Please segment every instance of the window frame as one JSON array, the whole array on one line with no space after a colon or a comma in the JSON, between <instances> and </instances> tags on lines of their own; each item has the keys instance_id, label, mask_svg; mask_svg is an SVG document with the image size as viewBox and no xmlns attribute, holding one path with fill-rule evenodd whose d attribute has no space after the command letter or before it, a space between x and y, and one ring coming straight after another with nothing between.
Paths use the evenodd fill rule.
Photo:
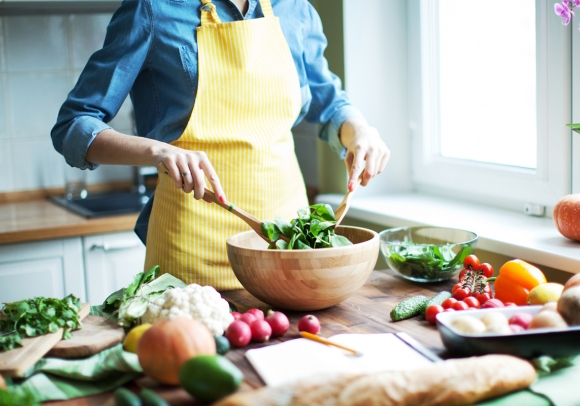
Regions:
<instances>
[{"instance_id":1,"label":"window frame","mask_svg":"<svg viewBox=\"0 0 580 406\"><path fill-rule=\"evenodd\" d=\"M553 5L546 0L535 0L536 13L537 73L537 166L536 170L443 157L438 154L438 127L437 32L437 13L439 0L411 0L408 4L409 28L409 82L410 100L409 107L411 134L411 177L414 190L479 201L486 204L522 210L524 202L553 207L560 197L572 191L572 136L565 124L572 122L572 28L563 26L559 17L554 14Z\"/></svg>"}]
</instances>

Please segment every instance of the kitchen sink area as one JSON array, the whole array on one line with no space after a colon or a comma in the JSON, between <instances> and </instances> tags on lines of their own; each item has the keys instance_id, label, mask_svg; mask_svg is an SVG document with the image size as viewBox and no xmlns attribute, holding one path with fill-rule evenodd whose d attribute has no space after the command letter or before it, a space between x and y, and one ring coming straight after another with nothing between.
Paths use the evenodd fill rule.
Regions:
<instances>
[{"instance_id":1,"label":"kitchen sink area","mask_svg":"<svg viewBox=\"0 0 580 406\"><path fill-rule=\"evenodd\" d=\"M153 190L142 192L130 191L119 191L89 194L85 199L78 198L72 199L67 199L66 196L54 196L50 198L54 203L86 218L94 218L135 213L139 213L144 206L148 201L153 193Z\"/></svg>"}]
</instances>

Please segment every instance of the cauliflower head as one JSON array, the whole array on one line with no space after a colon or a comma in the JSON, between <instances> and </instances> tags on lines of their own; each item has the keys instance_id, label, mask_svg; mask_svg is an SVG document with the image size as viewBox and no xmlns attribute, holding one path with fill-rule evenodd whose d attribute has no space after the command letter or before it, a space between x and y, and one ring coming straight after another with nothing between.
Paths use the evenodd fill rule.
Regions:
<instances>
[{"instance_id":1,"label":"cauliflower head","mask_svg":"<svg viewBox=\"0 0 580 406\"><path fill-rule=\"evenodd\" d=\"M153 323L162 319L172 319L178 317L187 317L196 319L205 325L214 336L221 336L227 328L234 320L232 315L231 315L228 302L211 286L201 286L197 284L191 284L183 288L175 288L165 291L162 296L158 298L153 302L148 304L146 312L142 317L142 323Z\"/></svg>"}]
</instances>

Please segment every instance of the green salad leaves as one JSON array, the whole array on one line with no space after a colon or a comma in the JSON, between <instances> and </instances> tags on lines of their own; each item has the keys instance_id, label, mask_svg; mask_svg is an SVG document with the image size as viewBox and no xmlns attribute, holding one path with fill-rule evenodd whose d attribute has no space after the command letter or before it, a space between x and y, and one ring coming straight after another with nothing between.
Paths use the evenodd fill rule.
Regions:
<instances>
[{"instance_id":1,"label":"green salad leaves","mask_svg":"<svg viewBox=\"0 0 580 406\"><path fill-rule=\"evenodd\" d=\"M289 222L279 217L274 217L273 222L265 221L262 224L262 234L268 238L271 242L270 248L283 250L302 249L311 249L337 247L353 245L346 237L335 234L334 230L336 222L334 212L331 206L327 204L316 204L308 207L298 210L298 217ZM281 240L281 236L285 237L290 241Z\"/></svg>"},{"instance_id":2,"label":"green salad leaves","mask_svg":"<svg viewBox=\"0 0 580 406\"><path fill-rule=\"evenodd\" d=\"M385 254L388 260L401 274L413 277L431 279L443 277L457 270L457 267L462 265L465 258L472 253L472 248L468 245L463 246L456 254L453 250L453 245L443 246L416 244L409 242L403 242Z\"/></svg>"},{"instance_id":3,"label":"green salad leaves","mask_svg":"<svg viewBox=\"0 0 580 406\"><path fill-rule=\"evenodd\" d=\"M39 297L4 304L2 311L5 318L0 319L0 351L6 351L22 345L22 338L37 336L55 332L63 327L63 339L68 339L72 337L71 330L83 327L78 315L82 302L72 294L62 299Z\"/></svg>"}]
</instances>

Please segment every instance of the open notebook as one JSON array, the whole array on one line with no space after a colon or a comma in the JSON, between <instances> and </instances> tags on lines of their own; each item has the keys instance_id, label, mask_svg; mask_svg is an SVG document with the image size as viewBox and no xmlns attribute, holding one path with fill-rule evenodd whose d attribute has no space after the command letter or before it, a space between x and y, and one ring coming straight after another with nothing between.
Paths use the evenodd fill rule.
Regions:
<instances>
[{"instance_id":1,"label":"open notebook","mask_svg":"<svg viewBox=\"0 0 580 406\"><path fill-rule=\"evenodd\" d=\"M246 357L267 385L273 386L315 374L335 372L373 372L412 369L427 365L440 359L409 336L403 333L387 333L383 334L341 334L329 337L330 340L361 352L364 354L358 357L340 349L303 338L293 340L257 349L253 349L246 352Z\"/></svg>"}]
</instances>

